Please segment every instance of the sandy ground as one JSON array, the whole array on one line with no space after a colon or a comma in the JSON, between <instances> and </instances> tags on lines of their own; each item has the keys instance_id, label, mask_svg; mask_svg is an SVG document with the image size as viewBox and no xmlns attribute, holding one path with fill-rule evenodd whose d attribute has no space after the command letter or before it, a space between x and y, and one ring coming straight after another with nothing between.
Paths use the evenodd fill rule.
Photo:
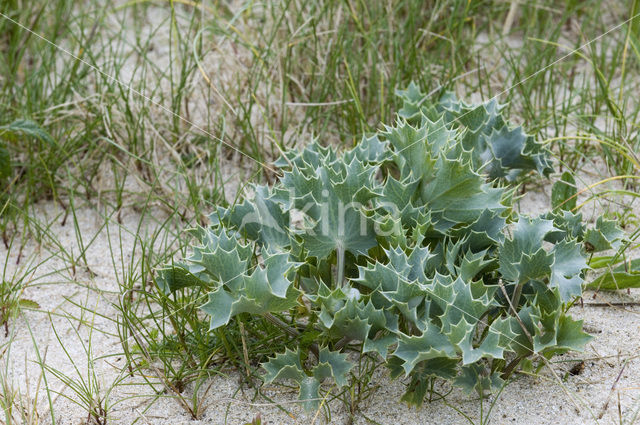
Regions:
<instances>
[{"instance_id":1,"label":"sandy ground","mask_svg":"<svg viewBox=\"0 0 640 425\"><path fill-rule=\"evenodd\" d=\"M155 398L151 388L122 370L124 361L114 319L119 296L117 265L141 254L134 247L134 234L140 218L132 211L122 214L122 228L133 232L120 231L114 221L108 228L102 226L105 218L88 208L77 211L79 229L85 240L95 237L87 252L87 262L95 277L80 268L74 277L64 258L44 242L39 245L30 240L24 248L20 265L16 266L17 246L10 253L0 247L0 258L7 258L8 272L45 260L29 278L31 282L22 297L38 302L40 308L15 318L10 329L11 348L2 358L7 380L14 388L37 405L41 423L51 423L37 351L47 365L47 384L54 392L54 409L58 425L86 423L86 412L77 404L78 394L54 376L51 371L59 371L73 381L85 385L92 384L88 372L93 367L100 392L108 401L110 423L191 424L242 424L261 414L264 423L293 423L328 422L321 413L317 418L306 415L295 402L296 393L277 384L267 388L265 393L290 411L290 416L261 397L254 398L254 390L247 388L239 389L239 372L230 371L228 376L211 379L209 394L202 399L207 408L200 420L192 420L176 400L165 395ZM501 394L490 416L491 423L544 424L620 423L633 417L640 408L640 299L640 291L610 294L586 294L583 306L574 306L571 311L574 317L584 319L585 329L596 337L582 353L573 353L553 359L554 374L544 368L539 377L519 376ZM389 380L382 369L373 381L378 388L370 399L361 404L354 423L368 423L367 417L383 424L468 423L465 418L441 401L426 404L420 409L410 408L398 402L403 392L402 382ZM42 218L52 223L49 230L69 252L78 252L75 230L68 222L62 227L60 217L50 216L57 206L42 204ZM476 423L480 423L480 401L455 390L446 400L449 404L460 409ZM348 423L348 415L341 403L333 402L330 423ZM543 193L531 192L523 200L522 208L549 202ZM584 360L584 370L576 376L566 374L580 360ZM150 220L142 229L152 230L155 224ZM487 412L488 403L485 399L483 415Z\"/></svg>"}]
</instances>

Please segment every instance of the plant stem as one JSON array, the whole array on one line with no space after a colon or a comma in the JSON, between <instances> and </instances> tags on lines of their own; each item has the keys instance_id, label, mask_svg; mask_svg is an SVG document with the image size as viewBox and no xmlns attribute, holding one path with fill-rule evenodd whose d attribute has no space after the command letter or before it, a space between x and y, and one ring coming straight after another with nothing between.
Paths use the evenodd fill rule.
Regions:
<instances>
[{"instance_id":1,"label":"plant stem","mask_svg":"<svg viewBox=\"0 0 640 425\"><path fill-rule=\"evenodd\" d=\"M337 275L336 286L341 287L342 287L344 278L344 258L345 254L344 249L341 245L337 249Z\"/></svg>"},{"instance_id":2,"label":"plant stem","mask_svg":"<svg viewBox=\"0 0 640 425\"><path fill-rule=\"evenodd\" d=\"M505 379L509 378L515 368L520 363L523 358L524 360L524 356L518 356L514 359L506 366L501 375L501 378L507 380Z\"/></svg>"},{"instance_id":3,"label":"plant stem","mask_svg":"<svg viewBox=\"0 0 640 425\"><path fill-rule=\"evenodd\" d=\"M518 283L512 295L511 303L513 312L516 316L517 315L516 311L517 311L516 307L518 306L524 283Z\"/></svg>"},{"instance_id":4,"label":"plant stem","mask_svg":"<svg viewBox=\"0 0 640 425\"><path fill-rule=\"evenodd\" d=\"M288 334L293 337L298 337L301 333L296 329L291 327L286 323L272 314L267 312L264 316L268 321L277 326L283 330ZM310 349L317 358L319 358L319 349L316 343L310 345Z\"/></svg>"}]
</instances>

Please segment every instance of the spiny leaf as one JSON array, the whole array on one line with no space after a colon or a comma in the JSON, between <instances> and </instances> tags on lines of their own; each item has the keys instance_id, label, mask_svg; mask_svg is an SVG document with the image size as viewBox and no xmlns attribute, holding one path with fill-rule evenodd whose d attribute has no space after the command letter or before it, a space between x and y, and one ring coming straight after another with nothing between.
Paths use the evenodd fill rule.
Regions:
<instances>
[{"instance_id":1,"label":"spiny leaf","mask_svg":"<svg viewBox=\"0 0 640 425\"><path fill-rule=\"evenodd\" d=\"M385 137L398 153L394 156L394 160L400 169L403 176L411 177L414 180L421 180L423 177L432 175L435 162L427 145L427 130L426 126L414 127L406 122L398 122L396 126L392 127L386 127Z\"/></svg>"},{"instance_id":2,"label":"spiny leaf","mask_svg":"<svg viewBox=\"0 0 640 425\"><path fill-rule=\"evenodd\" d=\"M490 247L494 247L504 241L504 231L506 220L496 211L492 211L486 208L479 216L477 220L467 225L452 229L451 235L461 239L464 238L464 245L469 248L472 252L476 252L484 250Z\"/></svg>"},{"instance_id":3,"label":"spiny leaf","mask_svg":"<svg viewBox=\"0 0 640 425\"><path fill-rule=\"evenodd\" d=\"M288 261L288 254L274 254L265 258L265 268L258 267L249 275L242 275L234 286L222 285L210 293L208 302L200 307L205 312L211 316L210 329L214 329L227 324L232 317L241 313L249 313L257 315L263 315L267 313L287 311L297 305L297 299L302 293L291 285L291 281L286 276L289 270L296 265ZM285 274L280 276L280 272Z\"/></svg>"},{"instance_id":4,"label":"spiny leaf","mask_svg":"<svg viewBox=\"0 0 640 425\"><path fill-rule=\"evenodd\" d=\"M572 241L562 241L555 246L553 252L554 258L554 262L551 268L552 271L549 283L549 287L558 287L561 299L564 303L569 301L574 297L582 295L581 285L583 280L580 274L587 266L586 260L582 254L578 245Z\"/></svg>"},{"instance_id":5,"label":"spiny leaf","mask_svg":"<svg viewBox=\"0 0 640 425\"><path fill-rule=\"evenodd\" d=\"M461 374L453 381L468 393L475 391L482 397L485 397L486 392L499 389L504 383L504 382L497 373L492 373L479 364L470 364L461 368Z\"/></svg>"},{"instance_id":6,"label":"spiny leaf","mask_svg":"<svg viewBox=\"0 0 640 425\"><path fill-rule=\"evenodd\" d=\"M480 105L468 105L458 100L452 92L445 92L435 105L426 98L414 84L408 90L395 92L403 99L404 105L400 112L401 116L413 123L428 116L431 121L442 118L448 127L457 128L462 135L460 146L471 153L475 170L481 170L492 179L503 177L508 181L512 181L524 171L534 170L547 177L552 171L548 150L530 136L524 133L521 127L509 129L501 115L503 107L494 100Z\"/></svg>"},{"instance_id":7,"label":"spiny leaf","mask_svg":"<svg viewBox=\"0 0 640 425\"><path fill-rule=\"evenodd\" d=\"M395 92L396 96L401 97L404 104L402 109L398 113L399 116L408 120L414 119L420 116L421 110L421 104L425 99L425 95L420 90L418 86L412 81L406 90L400 90L398 88Z\"/></svg>"},{"instance_id":8,"label":"spiny leaf","mask_svg":"<svg viewBox=\"0 0 640 425\"><path fill-rule=\"evenodd\" d=\"M564 349L578 351L583 351L584 347L592 338L591 336L583 332L582 328L583 320L574 320L567 316L562 315L559 320L557 335L557 347Z\"/></svg>"},{"instance_id":9,"label":"spiny leaf","mask_svg":"<svg viewBox=\"0 0 640 425\"><path fill-rule=\"evenodd\" d=\"M351 162L354 157L361 162L366 163L380 163L391 159L391 151L388 142L379 140L378 134L370 137L363 136L362 140L351 150L344 154L344 159L347 163Z\"/></svg>"},{"instance_id":10,"label":"spiny leaf","mask_svg":"<svg viewBox=\"0 0 640 425\"><path fill-rule=\"evenodd\" d=\"M588 252L595 252L604 251L610 249L618 249L621 245L624 232L620 229L615 221L606 219L601 216L597 219L595 227L586 231L584 238L585 245L588 246Z\"/></svg>"},{"instance_id":11,"label":"spiny leaf","mask_svg":"<svg viewBox=\"0 0 640 425\"><path fill-rule=\"evenodd\" d=\"M545 251L542 245L546 235L554 230L552 221L539 218L533 219L521 217L515 227L512 238L505 241L500 249L499 258L501 275L509 281L521 283L549 275L553 261L553 256Z\"/></svg>"},{"instance_id":12,"label":"spiny leaf","mask_svg":"<svg viewBox=\"0 0 640 425\"><path fill-rule=\"evenodd\" d=\"M339 388L348 384L348 374L354 365L346 359L347 355L332 351L325 347L319 349L318 363L312 369L308 376L302 368L300 348L295 351L286 349L285 353L278 354L261 365L266 371L264 378L265 383L270 383L277 379L291 379L299 385L299 400L303 402L303 406L307 411L317 409L319 402L319 389L323 379L332 378Z\"/></svg>"},{"instance_id":13,"label":"spiny leaf","mask_svg":"<svg viewBox=\"0 0 640 425\"><path fill-rule=\"evenodd\" d=\"M546 213L540 217L544 219L553 221L553 225L556 230L549 232L545 237L545 241L552 243L556 243L564 239L575 239L582 240L586 227L582 221L582 214L580 213L575 214L569 211L559 210L561 211Z\"/></svg>"},{"instance_id":14,"label":"spiny leaf","mask_svg":"<svg viewBox=\"0 0 640 425\"><path fill-rule=\"evenodd\" d=\"M437 274L430 285L427 285L431 300L440 306L443 312L440 316L442 324L442 331L448 333L450 327L458 323L464 318L466 322L472 325L476 325L486 311L497 303L493 296L497 288L485 286L481 281L464 282L460 277L454 279L450 276L445 276Z\"/></svg>"},{"instance_id":15,"label":"spiny leaf","mask_svg":"<svg viewBox=\"0 0 640 425\"><path fill-rule=\"evenodd\" d=\"M314 377L306 377L299 382L300 387L299 392L299 400L303 402L302 404L305 410L308 411L316 410L318 408L320 401L319 390L320 386L320 382Z\"/></svg>"},{"instance_id":16,"label":"spiny leaf","mask_svg":"<svg viewBox=\"0 0 640 425\"><path fill-rule=\"evenodd\" d=\"M418 363L425 360L444 357L452 358L456 356L454 347L446 336L440 330L436 325L429 323L421 335L417 336L399 335L398 342L398 346L393 353L394 356L404 361L402 367L405 372L405 377L411 373Z\"/></svg>"},{"instance_id":17,"label":"spiny leaf","mask_svg":"<svg viewBox=\"0 0 640 425\"><path fill-rule=\"evenodd\" d=\"M486 184L483 178L472 170L468 162L453 160L440 156L437 161L436 171L433 179L422 188L422 199L430 210L441 213L443 218L454 223L471 223L477 220L485 210L500 211L505 209L501 202L504 191Z\"/></svg>"},{"instance_id":18,"label":"spiny leaf","mask_svg":"<svg viewBox=\"0 0 640 425\"><path fill-rule=\"evenodd\" d=\"M488 166L486 171L491 178L503 177L510 181L514 181L519 174L524 170L536 170L542 175L547 175L553 170L549 164L547 152L543 154L540 146L534 142L532 137L525 134L521 127L517 127L513 129L509 129L505 126L498 130L494 129L488 136L485 136L487 146L491 154L492 159Z\"/></svg>"},{"instance_id":19,"label":"spiny leaf","mask_svg":"<svg viewBox=\"0 0 640 425\"><path fill-rule=\"evenodd\" d=\"M391 265L400 276L404 276L409 281L425 282L427 280L426 273L432 268L429 261L437 256L426 247L415 246L411 251L408 256L404 250L398 248L390 249L385 251Z\"/></svg>"},{"instance_id":20,"label":"spiny leaf","mask_svg":"<svg viewBox=\"0 0 640 425\"><path fill-rule=\"evenodd\" d=\"M412 225L412 220L416 220L419 211L420 210L412 205L412 201L415 197L417 189L421 181L417 180L413 180L409 177L402 181L396 180L393 176L389 176L384 185L382 191L382 196L376 200L376 205L385 210L394 217L400 218L403 225Z\"/></svg>"},{"instance_id":21,"label":"spiny leaf","mask_svg":"<svg viewBox=\"0 0 640 425\"><path fill-rule=\"evenodd\" d=\"M218 208L217 213L211 215L210 218L214 225L220 223L235 228L242 234L247 235L250 239L258 241L267 248L286 248L291 244L288 227L290 220L289 213L282 210L281 205L272 199L272 194L266 186L255 186L253 200L245 200L241 203L230 208Z\"/></svg>"},{"instance_id":22,"label":"spiny leaf","mask_svg":"<svg viewBox=\"0 0 640 425\"><path fill-rule=\"evenodd\" d=\"M299 350L295 351L286 349L285 353L280 353L261 365L265 369L266 373L264 377L265 383L270 383L277 379L290 379L299 382L305 378L306 376L302 368Z\"/></svg>"},{"instance_id":23,"label":"spiny leaf","mask_svg":"<svg viewBox=\"0 0 640 425\"><path fill-rule=\"evenodd\" d=\"M292 173L286 173L283 182L291 187L295 188L295 198L311 206L305 211L315 222L314 226L306 231L301 232L300 236L309 255L321 260L327 258L333 251L349 252L355 255L366 255L368 250L376 244L373 222L362 211L367 202L377 195L374 191L373 179L374 167L365 165L355 158L349 163L325 164L316 169L317 177L307 177L294 166Z\"/></svg>"},{"instance_id":24,"label":"spiny leaf","mask_svg":"<svg viewBox=\"0 0 640 425\"><path fill-rule=\"evenodd\" d=\"M330 351L327 347L322 347L319 351L318 365L314 369L313 373L314 377L320 381L326 378L333 378L338 387L342 387L348 385L348 372L354 367L353 363L347 360L347 355L336 351Z\"/></svg>"}]
</instances>

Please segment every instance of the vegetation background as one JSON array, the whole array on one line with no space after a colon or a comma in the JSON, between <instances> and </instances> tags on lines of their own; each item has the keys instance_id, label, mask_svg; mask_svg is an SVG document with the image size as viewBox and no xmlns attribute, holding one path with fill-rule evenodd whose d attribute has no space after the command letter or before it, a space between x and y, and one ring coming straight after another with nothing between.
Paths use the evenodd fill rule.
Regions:
<instances>
[{"instance_id":1,"label":"vegetation background","mask_svg":"<svg viewBox=\"0 0 640 425\"><path fill-rule=\"evenodd\" d=\"M388 402L395 387L377 370L371 382L359 382L310 418L304 417L287 387L255 387L257 362L281 341L255 337L250 322L220 335L207 334L205 321L196 312L198 293L190 300L164 298L153 289L154 268L186 253L185 227L204 223L213 204L234 204L248 182L273 182L272 162L284 150L317 139L338 149L353 146L362 136L391 121L400 106L393 92L414 81L433 97L448 89L471 102L495 98L508 105L504 113L552 148L561 172L571 171L579 191L577 207L587 219L601 213L617 219L630 240L612 255L627 259L638 257L640 149L639 127L640 1L586 0L531 1L438 0L422 1L296 0L264 1L134 1L4 0L0 3L0 220L2 271L0 294L0 403L4 412L3 423L210 423L244 423L260 414L276 421L393 422L400 414L408 422L539 422L600 422L632 423L640 421L639 292L597 293L576 310L597 337L585 354L558 361L556 374L522 377L489 402L495 408L488 416L486 403L455 394L414 411ZM521 210L534 213L548 206L551 180L529 179L521 185ZM191 328L197 336L187 340L178 330ZM587 368L584 374L570 373L576 362Z\"/></svg>"}]
</instances>

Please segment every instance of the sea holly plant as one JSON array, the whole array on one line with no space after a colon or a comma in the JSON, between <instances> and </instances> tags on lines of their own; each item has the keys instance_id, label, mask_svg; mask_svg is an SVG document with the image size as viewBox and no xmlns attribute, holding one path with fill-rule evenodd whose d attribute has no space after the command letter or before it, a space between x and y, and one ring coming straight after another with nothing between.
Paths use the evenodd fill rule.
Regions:
<instances>
[{"instance_id":1,"label":"sea holly plant","mask_svg":"<svg viewBox=\"0 0 640 425\"><path fill-rule=\"evenodd\" d=\"M187 260L161 269L156 277L159 289L169 294L195 287L209 294L200 309L210 316L210 329L224 327L243 316L277 325L291 348L275 353L263 363L264 381L289 380L300 386L299 398L308 410L318 407L323 382L336 389L347 386L362 355L377 359L388 367L392 376L409 378L404 402L421 405L433 379L441 379L482 395L500 385L529 358L539 359L582 348L591 338L582 331L582 323L567 315L568 306L581 295L588 254L615 246L622 236L612 223L600 220L588 230L579 215L560 208L538 217L525 216L512 209L518 176L533 172L546 176L552 172L549 152L519 127L511 127L501 115L502 106L495 102L469 106L447 93L435 104L429 103L414 84L399 94L405 102L394 124L366 137L352 149L340 153L315 141L301 150L286 151L276 163L282 174L274 186L253 186L252 195L230 208L219 207L210 216L211 225L190 231L198 241Z\"/></svg>"}]
</instances>

